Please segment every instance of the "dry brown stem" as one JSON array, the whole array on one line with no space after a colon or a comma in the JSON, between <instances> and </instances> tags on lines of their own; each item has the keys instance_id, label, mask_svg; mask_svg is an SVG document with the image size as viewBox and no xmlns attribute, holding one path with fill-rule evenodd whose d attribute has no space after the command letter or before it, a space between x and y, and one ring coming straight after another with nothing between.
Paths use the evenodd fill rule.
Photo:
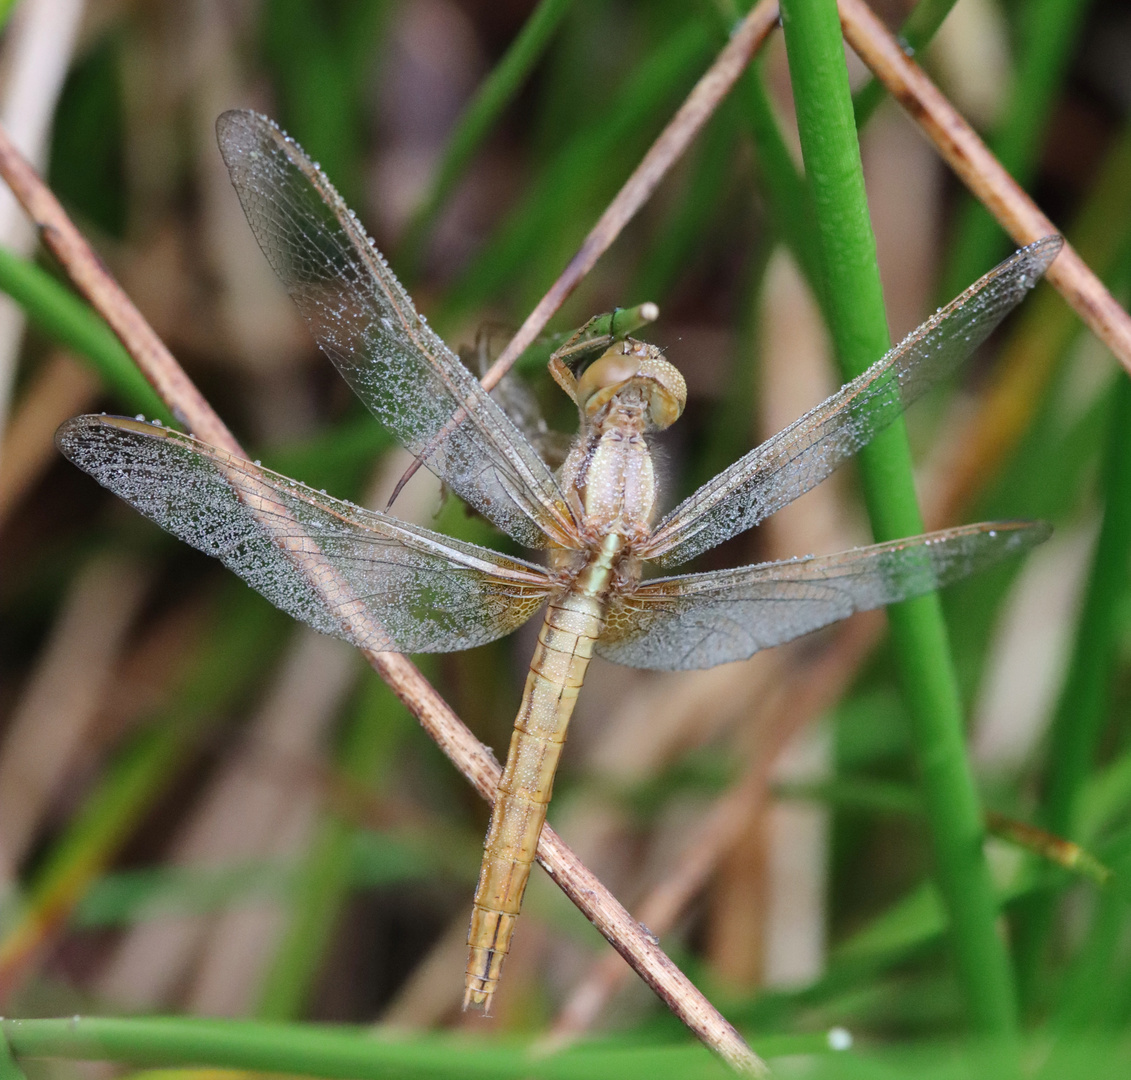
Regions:
<instances>
[{"instance_id":1,"label":"dry brown stem","mask_svg":"<svg viewBox=\"0 0 1131 1080\"><path fill-rule=\"evenodd\" d=\"M916 63L907 56L895 38L862 0L837 0L845 39L938 149L945 161L1021 247L1059 230L1008 173L985 144ZM1096 335L1111 349L1125 369L1131 372L1131 319L1069 243L1065 245L1045 276Z\"/></svg>"},{"instance_id":2,"label":"dry brown stem","mask_svg":"<svg viewBox=\"0 0 1131 1080\"><path fill-rule=\"evenodd\" d=\"M0 128L0 171L47 244L92 306L104 317L145 375L172 410L196 436L239 457L247 458L236 440L75 227L53 195ZM549 826L543 828L537 857L559 886L683 1022L733 1069L752 1075L764 1075L766 1067L731 1026ZM411 662L402 655L362 649L368 661L418 719L429 735L486 800L494 799L501 770L490 750L481 744ZM348 592L332 567L312 543L296 559L334 609L349 602ZM367 616L354 612L351 616L356 630ZM263 493L249 489L249 506Z\"/></svg>"}]
</instances>

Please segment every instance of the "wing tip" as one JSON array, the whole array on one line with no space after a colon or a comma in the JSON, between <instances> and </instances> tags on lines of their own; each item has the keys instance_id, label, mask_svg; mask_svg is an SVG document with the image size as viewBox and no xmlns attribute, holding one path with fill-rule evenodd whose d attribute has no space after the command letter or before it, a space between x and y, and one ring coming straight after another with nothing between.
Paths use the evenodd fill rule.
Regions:
<instances>
[{"instance_id":1,"label":"wing tip","mask_svg":"<svg viewBox=\"0 0 1131 1080\"><path fill-rule=\"evenodd\" d=\"M1052 535L1053 529L1052 524L1044 520L1030 520L1016 519L990 523L994 530L1007 534L1007 540L1012 546L1021 547L1027 549L1045 542Z\"/></svg>"},{"instance_id":2,"label":"wing tip","mask_svg":"<svg viewBox=\"0 0 1131 1080\"><path fill-rule=\"evenodd\" d=\"M1026 263L1030 274L1023 279L1023 284L1028 288L1032 288L1047 271L1064 246L1065 240L1060 234L1052 233L1020 248L1006 261L1007 265L1020 262Z\"/></svg>"},{"instance_id":3,"label":"wing tip","mask_svg":"<svg viewBox=\"0 0 1131 1080\"><path fill-rule=\"evenodd\" d=\"M271 123L267 118L250 110L232 109L223 112L218 116L215 125L217 141L226 164L230 165L228 148L244 142L252 131L255 121Z\"/></svg>"},{"instance_id":4,"label":"wing tip","mask_svg":"<svg viewBox=\"0 0 1131 1080\"><path fill-rule=\"evenodd\" d=\"M82 414L64 421L56 430L54 440L57 450L71 461L75 461L78 450L93 431L115 426L111 421L118 421L122 424L141 426L146 421L137 419L131 420L125 417L112 417L105 414Z\"/></svg>"},{"instance_id":5,"label":"wing tip","mask_svg":"<svg viewBox=\"0 0 1131 1080\"><path fill-rule=\"evenodd\" d=\"M82 414L64 421L57 429L54 436L54 444L61 454L77 464L78 453L95 432L124 431L143 438L160 439L176 438L196 442L193 438L166 426L158 419L148 420L140 414L131 417L102 413L98 414Z\"/></svg>"},{"instance_id":6,"label":"wing tip","mask_svg":"<svg viewBox=\"0 0 1131 1080\"><path fill-rule=\"evenodd\" d=\"M272 119L266 115L255 110L249 109L236 108L226 110L218 116L215 124L217 135L223 145L224 136L240 131L252 132L256 129L265 127L273 132L281 132L279 125Z\"/></svg>"},{"instance_id":7,"label":"wing tip","mask_svg":"<svg viewBox=\"0 0 1131 1080\"><path fill-rule=\"evenodd\" d=\"M1064 237L1057 233L1051 233L1023 247L1019 250L1027 253L1036 264L1040 266L1042 274L1065 246Z\"/></svg>"},{"instance_id":8,"label":"wing tip","mask_svg":"<svg viewBox=\"0 0 1131 1080\"><path fill-rule=\"evenodd\" d=\"M82 431L86 430L90 426L87 422L90 418L84 414L65 420L56 430L54 436L54 445L59 452L69 460L73 460L73 454L76 443Z\"/></svg>"}]
</instances>

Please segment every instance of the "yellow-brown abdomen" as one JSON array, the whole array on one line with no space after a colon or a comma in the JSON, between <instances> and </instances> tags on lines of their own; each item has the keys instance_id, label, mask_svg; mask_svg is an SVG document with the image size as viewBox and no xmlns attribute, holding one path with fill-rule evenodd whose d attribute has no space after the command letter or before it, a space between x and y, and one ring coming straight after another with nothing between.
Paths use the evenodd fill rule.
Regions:
<instances>
[{"instance_id":1,"label":"yellow-brown abdomen","mask_svg":"<svg viewBox=\"0 0 1131 1080\"><path fill-rule=\"evenodd\" d=\"M492 815L472 913L464 1006L489 1008L507 952L535 855L568 725L597 638L602 630L604 601L613 562L622 545L618 537L611 537L579 576L572 589L549 605L540 631Z\"/></svg>"}]
</instances>

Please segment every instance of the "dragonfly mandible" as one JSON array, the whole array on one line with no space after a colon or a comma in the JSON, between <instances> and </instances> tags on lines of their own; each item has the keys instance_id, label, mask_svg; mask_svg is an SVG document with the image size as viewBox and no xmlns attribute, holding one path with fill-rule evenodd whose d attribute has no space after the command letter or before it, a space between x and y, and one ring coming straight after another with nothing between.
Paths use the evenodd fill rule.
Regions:
<instances>
[{"instance_id":1,"label":"dragonfly mandible","mask_svg":"<svg viewBox=\"0 0 1131 1080\"><path fill-rule=\"evenodd\" d=\"M659 520L649 436L679 418L686 396L683 378L655 346L631 339L618 342L578 373L557 358L550 371L578 405L581 430L556 474L422 317L358 222L321 171L273 122L252 112L227 112L218 121L219 145L252 230L324 352L376 417L454 491L514 541L549 553L544 565L502 554L335 499L180 433L134 419L80 416L61 426L56 443L67 457L160 526L220 560L273 603L316 629L380 651L444 652L474 647L509 633L546 606L491 820L471 920L464 1006L490 1006L519 912L572 710L592 654L641 669L699 669L743 659L858 612L926 593L1044 540L1044 523L1004 522L969 525L833 554L699 573L645 578L643 566L675 567L754 525L818 484L970 354L1036 282L1060 249L1054 235L1019 250L820 405L717 475ZM304 576L300 554L316 550L330 562L370 618L365 636Z\"/></svg>"}]
</instances>

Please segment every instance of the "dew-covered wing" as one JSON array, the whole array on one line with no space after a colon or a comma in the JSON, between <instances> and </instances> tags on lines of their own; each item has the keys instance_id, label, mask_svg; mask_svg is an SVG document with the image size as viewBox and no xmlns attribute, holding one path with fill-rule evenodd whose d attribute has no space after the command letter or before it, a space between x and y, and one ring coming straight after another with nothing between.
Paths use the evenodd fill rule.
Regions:
<instances>
[{"instance_id":1,"label":"dew-covered wing","mask_svg":"<svg viewBox=\"0 0 1131 1080\"><path fill-rule=\"evenodd\" d=\"M184 435L136 420L83 415L63 424L55 438L62 453L106 487L180 539L217 558L278 607L320 631L373 649L403 652L444 652L477 646L511 632L537 610L552 585L542 568L340 501Z\"/></svg>"},{"instance_id":2,"label":"dew-covered wing","mask_svg":"<svg viewBox=\"0 0 1131 1080\"><path fill-rule=\"evenodd\" d=\"M559 540L563 530L571 536L572 522L550 469L439 336L428 326L363 229L318 167L268 119L248 111L224 112L217 125L220 148L247 219L265 255L297 305L313 336L363 402L411 452L424 455L425 464L468 502L514 539L533 548L547 545L547 532Z\"/></svg>"},{"instance_id":3,"label":"dew-covered wing","mask_svg":"<svg viewBox=\"0 0 1131 1080\"><path fill-rule=\"evenodd\" d=\"M667 670L698 669L747 658L757 651L786 642L858 612L928 593L1041 542L1050 532L1044 523L1005 522L971 525L834 554L654 580L612 599L605 630L595 650L605 658L633 667Z\"/></svg>"},{"instance_id":4,"label":"dew-covered wing","mask_svg":"<svg viewBox=\"0 0 1131 1080\"><path fill-rule=\"evenodd\" d=\"M1038 281L1063 244L1060 236L1049 236L1016 252L908 336L871 367L805 415L714 477L664 518L638 554L662 566L675 566L751 527L814 487L898 417L909 404L954 370Z\"/></svg>"}]
</instances>

